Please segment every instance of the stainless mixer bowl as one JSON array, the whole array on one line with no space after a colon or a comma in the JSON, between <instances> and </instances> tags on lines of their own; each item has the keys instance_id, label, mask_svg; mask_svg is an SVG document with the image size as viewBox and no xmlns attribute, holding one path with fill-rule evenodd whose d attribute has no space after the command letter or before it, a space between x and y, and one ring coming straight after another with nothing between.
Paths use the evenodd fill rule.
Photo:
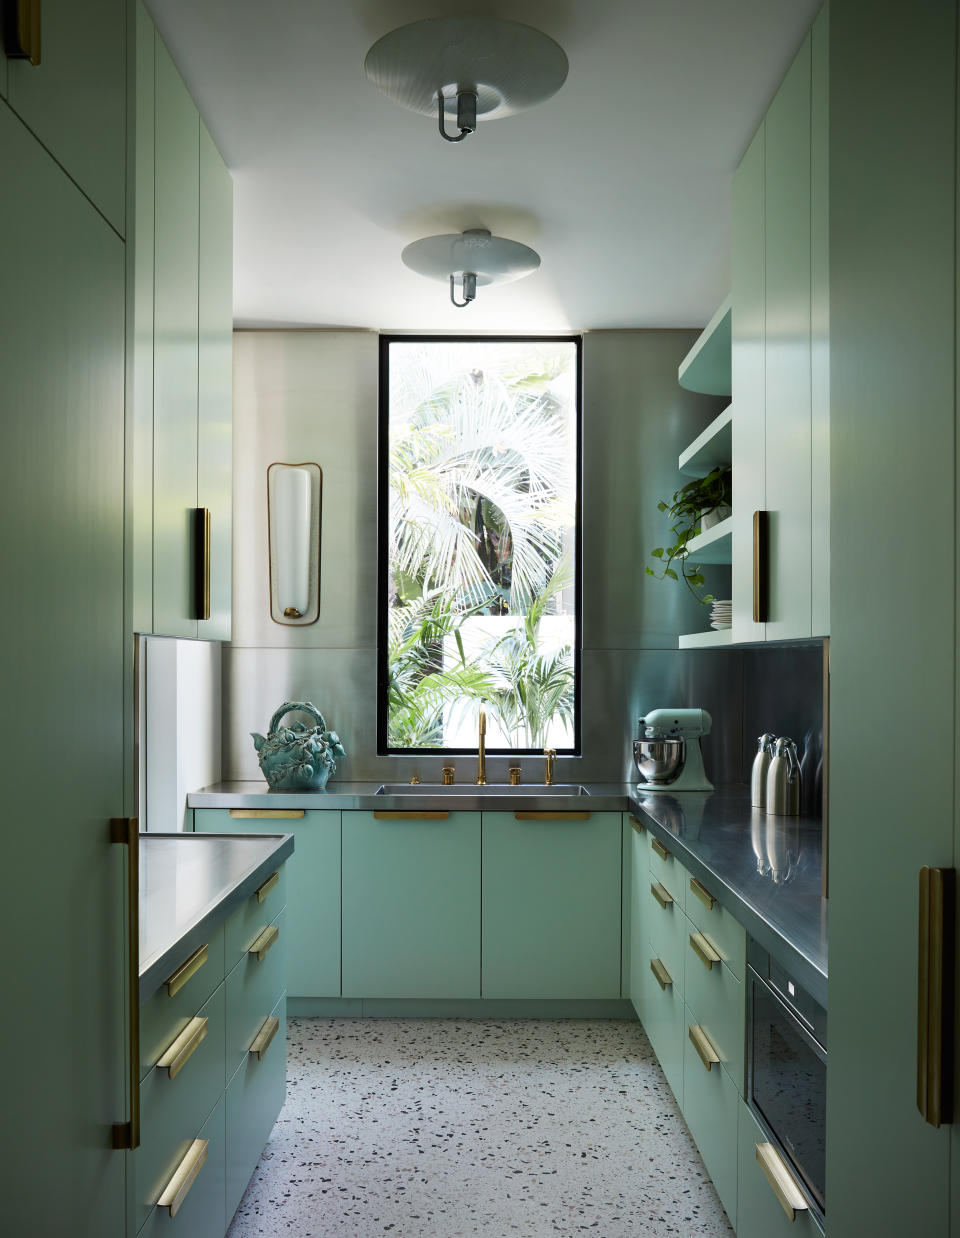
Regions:
<instances>
[{"instance_id":1,"label":"stainless mixer bowl","mask_svg":"<svg viewBox=\"0 0 960 1238\"><path fill-rule=\"evenodd\" d=\"M685 741L681 739L634 741L634 760L639 773L647 782L657 785L669 784L681 771L684 759Z\"/></svg>"}]
</instances>

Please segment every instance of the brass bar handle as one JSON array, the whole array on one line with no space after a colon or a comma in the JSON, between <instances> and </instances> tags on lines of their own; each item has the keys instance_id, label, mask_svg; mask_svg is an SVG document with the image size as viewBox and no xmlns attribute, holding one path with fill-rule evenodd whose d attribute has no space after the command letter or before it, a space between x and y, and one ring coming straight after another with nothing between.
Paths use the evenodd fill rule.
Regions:
<instances>
[{"instance_id":1,"label":"brass bar handle","mask_svg":"<svg viewBox=\"0 0 960 1238\"><path fill-rule=\"evenodd\" d=\"M197 1016L191 1019L158 1060L156 1066L160 1069L166 1069L171 1080L179 1074L183 1067L205 1038L208 1030L208 1018Z\"/></svg>"},{"instance_id":2,"label":"brass bar handle","mask_svg":"<svg viewBox=\"0 0 960 1238\"><path fill-rule=\"evenodd\" d=\"M638 834L644 833L646 828L643 822L631 815L630 820L631 828Z\"/></svg>"},{"instance_id":3,"label":"brass bar handle","mask_svg":"<svg viewBox=\"0 0 960 1238\"><path fill-rule=\"evenodd\" d=\"M110 843L126 846L126 876L127 948L126 971L127 994L129 1006L127 1032L129 1112L129 1121L112 1124L112 1145L117 1150L134 1150L140 1146L141 1110L140 1080L139 925L139 822L137 817L110 819Z\"/></svg>"},{"instance_id":4,"label":"brass bar handle","mask_svg":"<svg viewBox=\"0 0 960 1238\"><path fill-rule=\"evenodd\" d=\"M954 1050L953 1039L955 899L956 873L954 869L923 867L919 875L917 1070L917 1106L925 1121L935 1127L953 1121L953 1096Z\"/></svg>"},{"instance_id":5,"label":"brass bar handle","mask_svg":"<svg viewBox=\"0 0 960 1238\"><path fill-rule=\"evenodd\" d=\"M229 814L232 819L302 819L305 815L305 810L301 809L230 809Z\"/></svg>"},{"instance_id":6,"label":"brass bar handle","mask_svg":"<svg viewBox=\"0 0 960 1238\"><path fill-rule=\"evenodd\" d=\"M182 964L168 978L164 983L167 989L168 996L173 997L199 970L207 961L208 945L203 944Z\"/></svg>"},{"instance_id":7,"label":"brass bar handle","mask_svg":"<svg viewBox=\"0 0 960 1238\"><path fill-rule=\"evenodd\" d=\"M377 820L447 820L450 815L449 811L426 811L374 810L373 817Z\"/></svg>"},{"instance_id":8,"label":"brass bar handle","mask_svg":"<svg viewBox=\"0 0 960 1238\"><path fill-rule=\"evenodd\" d=\"M767 622L769 613L769 512L760 510L753 513L753 621L757 623Z\"/></svg>"},{"instance_id":9,"label":"brass bar handle","mask_svg":"<svg viewBox=\"0 0 960 1238\"><path fill-rule=\"evenodd\" d=\"M716 902L715 897L694 877L690 877L690 889L707 908L708 910L712 910Z\"/></svg>"},{"instance_id":10,"label":"brass bar handle","mask_svg":"<svg viewBox=\"0 0 960 1238\"><path fill-rule=\"evenodd\" d=\"M775 1145L769 1142L755 1144L756 1159L790 1221L795 1221L797 1212L808 1210L809 1205Z\"/></svg>"},{"instance_id":11,"label":"brass bar handle","mask_svg":"<svg viewBox=\"0 0 960 1238\"><path fill-rule=\"evenodd\" d=\"M706 1070L710 1071L713 1065L720 1063L720 1058L707 1036L699 1025L689 1025L688 1034L691 1041Z\"/></svg>"},{"instance_id":12,"label":"brass bar handle","mask_svg":"<svg viewBox=\"0 0 960 1238\"><path fill-rule=\"evenodd\" d=\"M194 558L196 611L195 618L202 621L210 618L211 511L206 508L195 508L194 513Z\"/></svg>"},{"instance_id":13,"label":"brass bar handle","mask_svg":"<svg viewBox=\"0 0 960 1238\"><path fill-rule=\"evenodd\" d=\"M257 936L248 949L248 954L256 956L258 963L262 961L279 937L279 927L275 925L269 925Z\"/></svg>"},{"instance_id":14,"label":"brass bar handle","mask_svg":"<svg viewBox=\"0 0 960 1238\"><path fill-rule=\"evenodd\" d=\"M249 1049L249 1053L256 1056L258 1060L262 1060L273 1039L279 1027L280 1019L276 1016L269 1016L259 1030Z\"/></svg>"},{"instance_id":15,"label":"brass bar handle","mask_svg":"<svg viewBox=\"0 0 960 1238\"><path fill-rule=\"evenodd\" d=\"M650 887L651 893L660 906L665 909L673 903L673 897L665 887L660 882L653 882Z\"/></svg>"},{"instance_id":16,"label":"brass bar handle","mask_svg":"<svg viewBox=\"0 0 960 1238\"><path fill-rule=\"evenodd\" d=\"M3 32L6 58L11 59L26 59L34 67L41 65L42 34L41 11L41 0L7 0L3 7Z\"/></svg>"},{"instance_id":17,"label":"brass bar handle","mask_svg":"<svg viewBox=\"0 0 960 1238\"><path fill-rule=\"evenodd\" d=\"M517 821L584 821L590 819L591 813L583 811L515 811L514 816Z\"/></svg>"},{"instance_id":18,"label":"brass bar handle","mask_svg":"<svg viewBox=\"0 0 960 1238\"><path fill-rule=\"evenodd\" d=\"M171 1218L176 1216L207 1158L209 1144L209 1140L196 1139L191 1144L160 1197L158 1201L158 1207L167 1207Z\"/></svg>"},{"instance_id":19,"label":"brass bar handle","mask_svg":"<svg viewBox=\"0 0 960 1238\"><path fill-rule=\"evenodd\" d=\"M721 962L721 957L707 937L698 931L689 936L690 946L708 969Z\"/></svg>"},{"instance_id":20,"label":"brass bar handle","mask_svg":"<svg viewBox=\"0 0 960 1238\"><path fill-rule=\"evenodd\" d=\"M650 967L653 974L660 986L663 991L673 983L672 978L660 959L655 958L650 960Z\"/></svg>"},{"instance_id":21,"label":"brass bar handle","mask_svg":"<svg viewBox=\"0 0 960 1238\"><path fill-rule=\"evenodd\" d=\"M651 846L654 852L663 860L669 860L671 857L671 853L656 837L651 837Z\"/></svg>"},{"instance_id":22,"label":"brass bar handle","mask_svg":"<svg viewBox=\"0 0 960 1238\"><path fill-rule=\"evenodd\" d=\"M262 903L270 893L279 883L280 875L279 870L271 875L255 892L258 903Z\"/></svg>"}]
</instances>

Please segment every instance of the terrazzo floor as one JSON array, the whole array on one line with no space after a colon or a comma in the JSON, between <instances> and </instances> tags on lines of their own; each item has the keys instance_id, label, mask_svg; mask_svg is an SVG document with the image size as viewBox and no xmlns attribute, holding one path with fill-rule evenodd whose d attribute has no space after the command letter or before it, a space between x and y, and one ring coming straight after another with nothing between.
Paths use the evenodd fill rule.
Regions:
<instances>
[{"instance_id":1,"label":"terrazzo floor","mask_svg":"<svg viewBox=\"0 0 960 1238\"><path fill-rule=\"evenodd\" d=\"M228 1238L256 1236L438 1238L576 1235L725 1236L734 1234L640 1024L626 1021L550 1021L323 1019L297 1018L288 1022L288 1078L286 1103L228 1233Z\"/></svg>"}]
</instances>

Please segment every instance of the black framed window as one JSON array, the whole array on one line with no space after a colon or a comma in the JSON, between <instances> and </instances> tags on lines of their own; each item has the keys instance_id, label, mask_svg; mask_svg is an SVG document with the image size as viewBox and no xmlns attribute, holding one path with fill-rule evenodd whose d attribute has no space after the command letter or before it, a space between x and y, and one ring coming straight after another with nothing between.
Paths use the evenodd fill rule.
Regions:
<instances>
[{"instance_id":1,"label":"black framed window","mask_svg":"<svg viewBox=\"0 0 960 1238\"><path fill-rule=\"evenodd\" d=\"M380 346L380 415L378 501L378 752L460 753L475 750L478 711L486 711L488 752L539 752L548 746L568 755L580 752L581 592L581 337L514 337L382 336Z\"/></svg>"}]
</instances>

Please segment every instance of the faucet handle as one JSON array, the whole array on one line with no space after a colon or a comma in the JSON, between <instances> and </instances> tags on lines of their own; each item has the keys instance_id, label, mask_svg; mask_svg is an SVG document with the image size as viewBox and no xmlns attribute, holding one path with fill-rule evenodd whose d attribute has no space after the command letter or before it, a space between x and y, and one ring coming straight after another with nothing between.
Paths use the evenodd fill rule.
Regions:
<instances>
[{"instance_id":1,"label":"faucet handle","mask_svg":"<svg viewBox=\"0 0 960 1238\"><path fill-rule=\"evenodd\" d=\"M455 767L446 766L442 768L442 779L443 785L454 785Z\"/></svg>"},{"instance_id":2,"label":"faucet handle","mask_svg":"<svg viewBox=\"0 0 960 1238\"><path fill-rule=\"evenodd\" d=\"M553 785L553 780L554 768L556 757L556 749L549 748L544 750L545 762L545 774L544 781L545 785Z\"/></svg>"},{"instance_id":3,"label":"faucet handle","mask_svg":"<svg viewBox=\"0 0 960 1238\"><path fill-rule=\"evenodd\" d=\"M509 781L510 785L520 785L521 779L521 767L514 766L509 768Z\"/></svg>"}]
</instances>

